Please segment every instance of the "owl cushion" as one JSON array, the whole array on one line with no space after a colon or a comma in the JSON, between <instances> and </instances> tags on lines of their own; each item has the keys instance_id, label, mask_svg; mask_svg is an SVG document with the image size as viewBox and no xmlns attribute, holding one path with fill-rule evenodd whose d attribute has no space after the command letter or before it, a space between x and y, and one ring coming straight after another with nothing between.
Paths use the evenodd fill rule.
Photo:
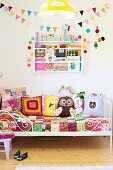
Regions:
<instances>
[{"instance_id":1,"label":"owl cushion","mask_svg":"<svg viewBox=\"0 0 113 170\"><path fill-rule=\"evenodd\" d=\"M59 100L56 112L57 116L62 117L66 117L73 116L74 112L74 103L72 98L68 97L61 97Z\"/></svg>"},{"instance_id":2,"label":"owl cushion","mask_svg":"<svg viewBox=\"0 0 113 170\"><path fill-rule=\"evenodd\" d=\"M45 95L45 109L43 109L45 113L45 116L56 116L56 112L57 106L59 99L57 96L51 96L47 95L46 97Z\"/></svg>"},{"instance_id":3,"label":"owl cushion","mask_svg":"<svg viewBox=\"0 0 113 170\"><path fill-rule=\"evenodd\" d=\"M86 115L90 115L95 116L104 117L103 105L103 101L104 95L85 95L84 111L85 116Z\"/></svg>"}]
</instances>

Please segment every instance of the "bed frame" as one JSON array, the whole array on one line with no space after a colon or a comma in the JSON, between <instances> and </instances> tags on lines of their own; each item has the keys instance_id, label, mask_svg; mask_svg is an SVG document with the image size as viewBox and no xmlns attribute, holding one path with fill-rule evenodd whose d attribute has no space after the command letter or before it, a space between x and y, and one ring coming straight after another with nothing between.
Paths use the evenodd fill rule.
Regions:
<instances>
[{"instance_id":1,"label":"bed frame","mask_svg":"<svg viewBox=\"0 0 113 170\"><path fill-rule=\"evenodd\" d=\"M72 132L38 132L26 131L18 132L14 132L15 136L74 136L72 137L81 136L100 136L98 137L104 136L108 136L110 139L110 151L112 151L112 105L111 101L107 100L109 99L104 99L104 118L105 120L109 120L109 121L111 125L111 130L109 131L88 131ZM0 113L4 113L3 112L10 115L11 116L12 116L10 112L4 110L0 110ZM26 120L30 123L31 123L32 128L33 128L33 124L32 121L30 121L27 117Z\"/></svg>"}]
</instances>

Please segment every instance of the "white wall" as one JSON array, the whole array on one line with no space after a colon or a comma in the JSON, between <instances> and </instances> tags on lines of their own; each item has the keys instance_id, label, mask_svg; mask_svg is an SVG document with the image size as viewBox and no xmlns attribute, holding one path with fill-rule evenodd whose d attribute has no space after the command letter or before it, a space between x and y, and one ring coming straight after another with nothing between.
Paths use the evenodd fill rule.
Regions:
<instances>
[{"instance_id":1,"label":"white wall","mask_svg":"<svg viewBox=\"0 0 113 170\"><path fill-rule=\"evenodd\" d=\"M72 73L48 73L38 74L36 77L31 70L26 67L26 61L28 57L27 44L31 32L35 32L37 27L42 24L49 25L56 25L52 21L48 20L48 21L43 20L38 17L35 18L29 17L33 23L31 26L27 26L27 24L20 24L20 22L15 20L13 16L9 16L8 12L3 12L3 10L0 10L0 70L3 70L4 76L0 80L0 85L5 87L10 88L22 86L26 86L29 94L35 95L42 93L50 93L52 94L57 93L60 85L63 84L67 86L72 85L76 91L84 90L88 93L96 92L106 94L113 102L113 19L112 21L113 11L112 7L113 3L112 1L108 0L111 4L111 9L107 13L103 13L100 19L96 20L94 23L91 21L89 26L92 32L89 37L92 43L86 56L84 56L86 70L85 68L85 74L81 75ZM12 5L19 14L21 9L23 8L27 9L38 10L43 1L44 0L29 0L28 2L24 1L12 0L9 4L8 0L2 0L2 2L8 5ZM107 2L104 0L97 0L99 1L91 0L76 0L75 6L78 10L91 8L96 6L98 10ZM105 35L106 41L100 44L99 48L96 51L93 46L93 42L99 37L94 34L95 27L99 24L101 32L100 37ZM66 21L63 23L76 23L80 20L77 17L73 20ZM84 31L86 27L82 29L78 27L78 32L87 34ZM58 23L61 25L61 22Z\"/></svg>"}]
</instances>

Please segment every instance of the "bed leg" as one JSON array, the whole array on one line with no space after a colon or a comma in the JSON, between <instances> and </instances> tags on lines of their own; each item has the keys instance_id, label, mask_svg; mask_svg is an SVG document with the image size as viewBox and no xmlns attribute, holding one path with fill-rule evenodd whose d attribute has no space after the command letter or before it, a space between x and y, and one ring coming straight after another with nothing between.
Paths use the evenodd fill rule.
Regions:
<instances>
[{"instance_id":1,"label":"bed leg","mask_svg":"<svg viewBox=\"0 0 113 170\"><path fill-rule=\"evenodd\" d=\"M110 152L112 152L112 135L110 135Z\"/></svg>"}]
</instances>

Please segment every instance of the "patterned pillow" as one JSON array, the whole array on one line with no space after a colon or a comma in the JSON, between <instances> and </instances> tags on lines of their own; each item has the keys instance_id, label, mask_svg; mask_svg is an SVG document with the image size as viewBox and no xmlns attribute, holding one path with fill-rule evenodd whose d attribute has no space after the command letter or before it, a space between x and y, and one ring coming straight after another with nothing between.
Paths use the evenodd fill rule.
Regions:
<instances>
[{"instance_id":1,"label":"patterned pillow","mask_svg":"<svg viewBox=\"0 0 113 170\"><path fill-rule=\"evenodd\" d=\"M74 100L75 111L76 115L80 117L81 116L82 116L84 109L84 96L85 92L79 92L81 93L73 94L72 96L73 102Z\"/></svg>"},{"instance_id":2,"label":"patterned pillow","mask_svg":"<svg viewBox=\"0 0 113 170\"><path fill-rule=\"evenodd\" d=\"M18 88L15 88L11 89L11 94L13 97L22 96L20 97L25 96L27 95L26 92L26 87L22 87Z\"/></svg>"},{"instance_id":3,"label":"patterned pillow","mask_svg":"<svg viewBox=\"0 0 113 170\"><path fill-rule=\"evenodd\" d=\"M85 95L85 99L84 110L84 114L87 115L94 115L92 116L96 115L102 117L104 117L103 105L103 101L104 95Z\"/></svg>"},{"instance_id":4,"label":"patterned pillow","mask_svg":"<svg viewBox=\"0 0 113 170\"><path fill-rule=\"evenodd\" d=\"M57 96L46 96L45 99L45 116L56 116L56 112L57 106L59 99Z\"/></svg>"},{"instance_id":5,"label":"patterned pillow","mask_svg":"<svg viewBox=\"0 0 113 170\"><path fill-rule=\"evenodd\" d=\"M2 102L1 106L2 104L1 109L3 110L12 111L12 109L9 102L12 98L10 89L6 89L2 88L0 90L0 94L2 98Z\"/></svg>"},{"instance_id":6,"label":"patterned pillow","mask_svg":"<svg viewBox=\"0 0 113 170\"><path fill-rule=\"evenodd\" d=\"M44 116L45 114L45 107L46 95L43 95L42 93L42 112Z\"/></svg>"},{"instance_id":7,"label":"patterned pillow","mask_svg":"<svg viewBox=\"0 0 113 170\"><path fill-rule=\"evenodd\" d=\"M32 98L28 97L22 97L22 113L27 116L42 116L43 115L42 112L42 97L40 96L36 96L38 97L30 97Z\"/></svg>"},{"instance_id":8,"label":"patterned pillow","mask_svg":"<svg viewBox=\"0 0 113 170\"><path fill-rule=\"evenodd\" d=\"M19 95L18 97L12 98L9 102L10 105L12 109L12 111L21 111L21 97Z\"/></svg>"},{"instance_id":9,"label":"patterned pillow","mask_svg":"<svg viewBox=\"0 0 113 170\"><path fill-rule=\"evenodd\" d=\"M0 111L2 107L2 97L0 95Z\"/></svg>"}]
</instances>

